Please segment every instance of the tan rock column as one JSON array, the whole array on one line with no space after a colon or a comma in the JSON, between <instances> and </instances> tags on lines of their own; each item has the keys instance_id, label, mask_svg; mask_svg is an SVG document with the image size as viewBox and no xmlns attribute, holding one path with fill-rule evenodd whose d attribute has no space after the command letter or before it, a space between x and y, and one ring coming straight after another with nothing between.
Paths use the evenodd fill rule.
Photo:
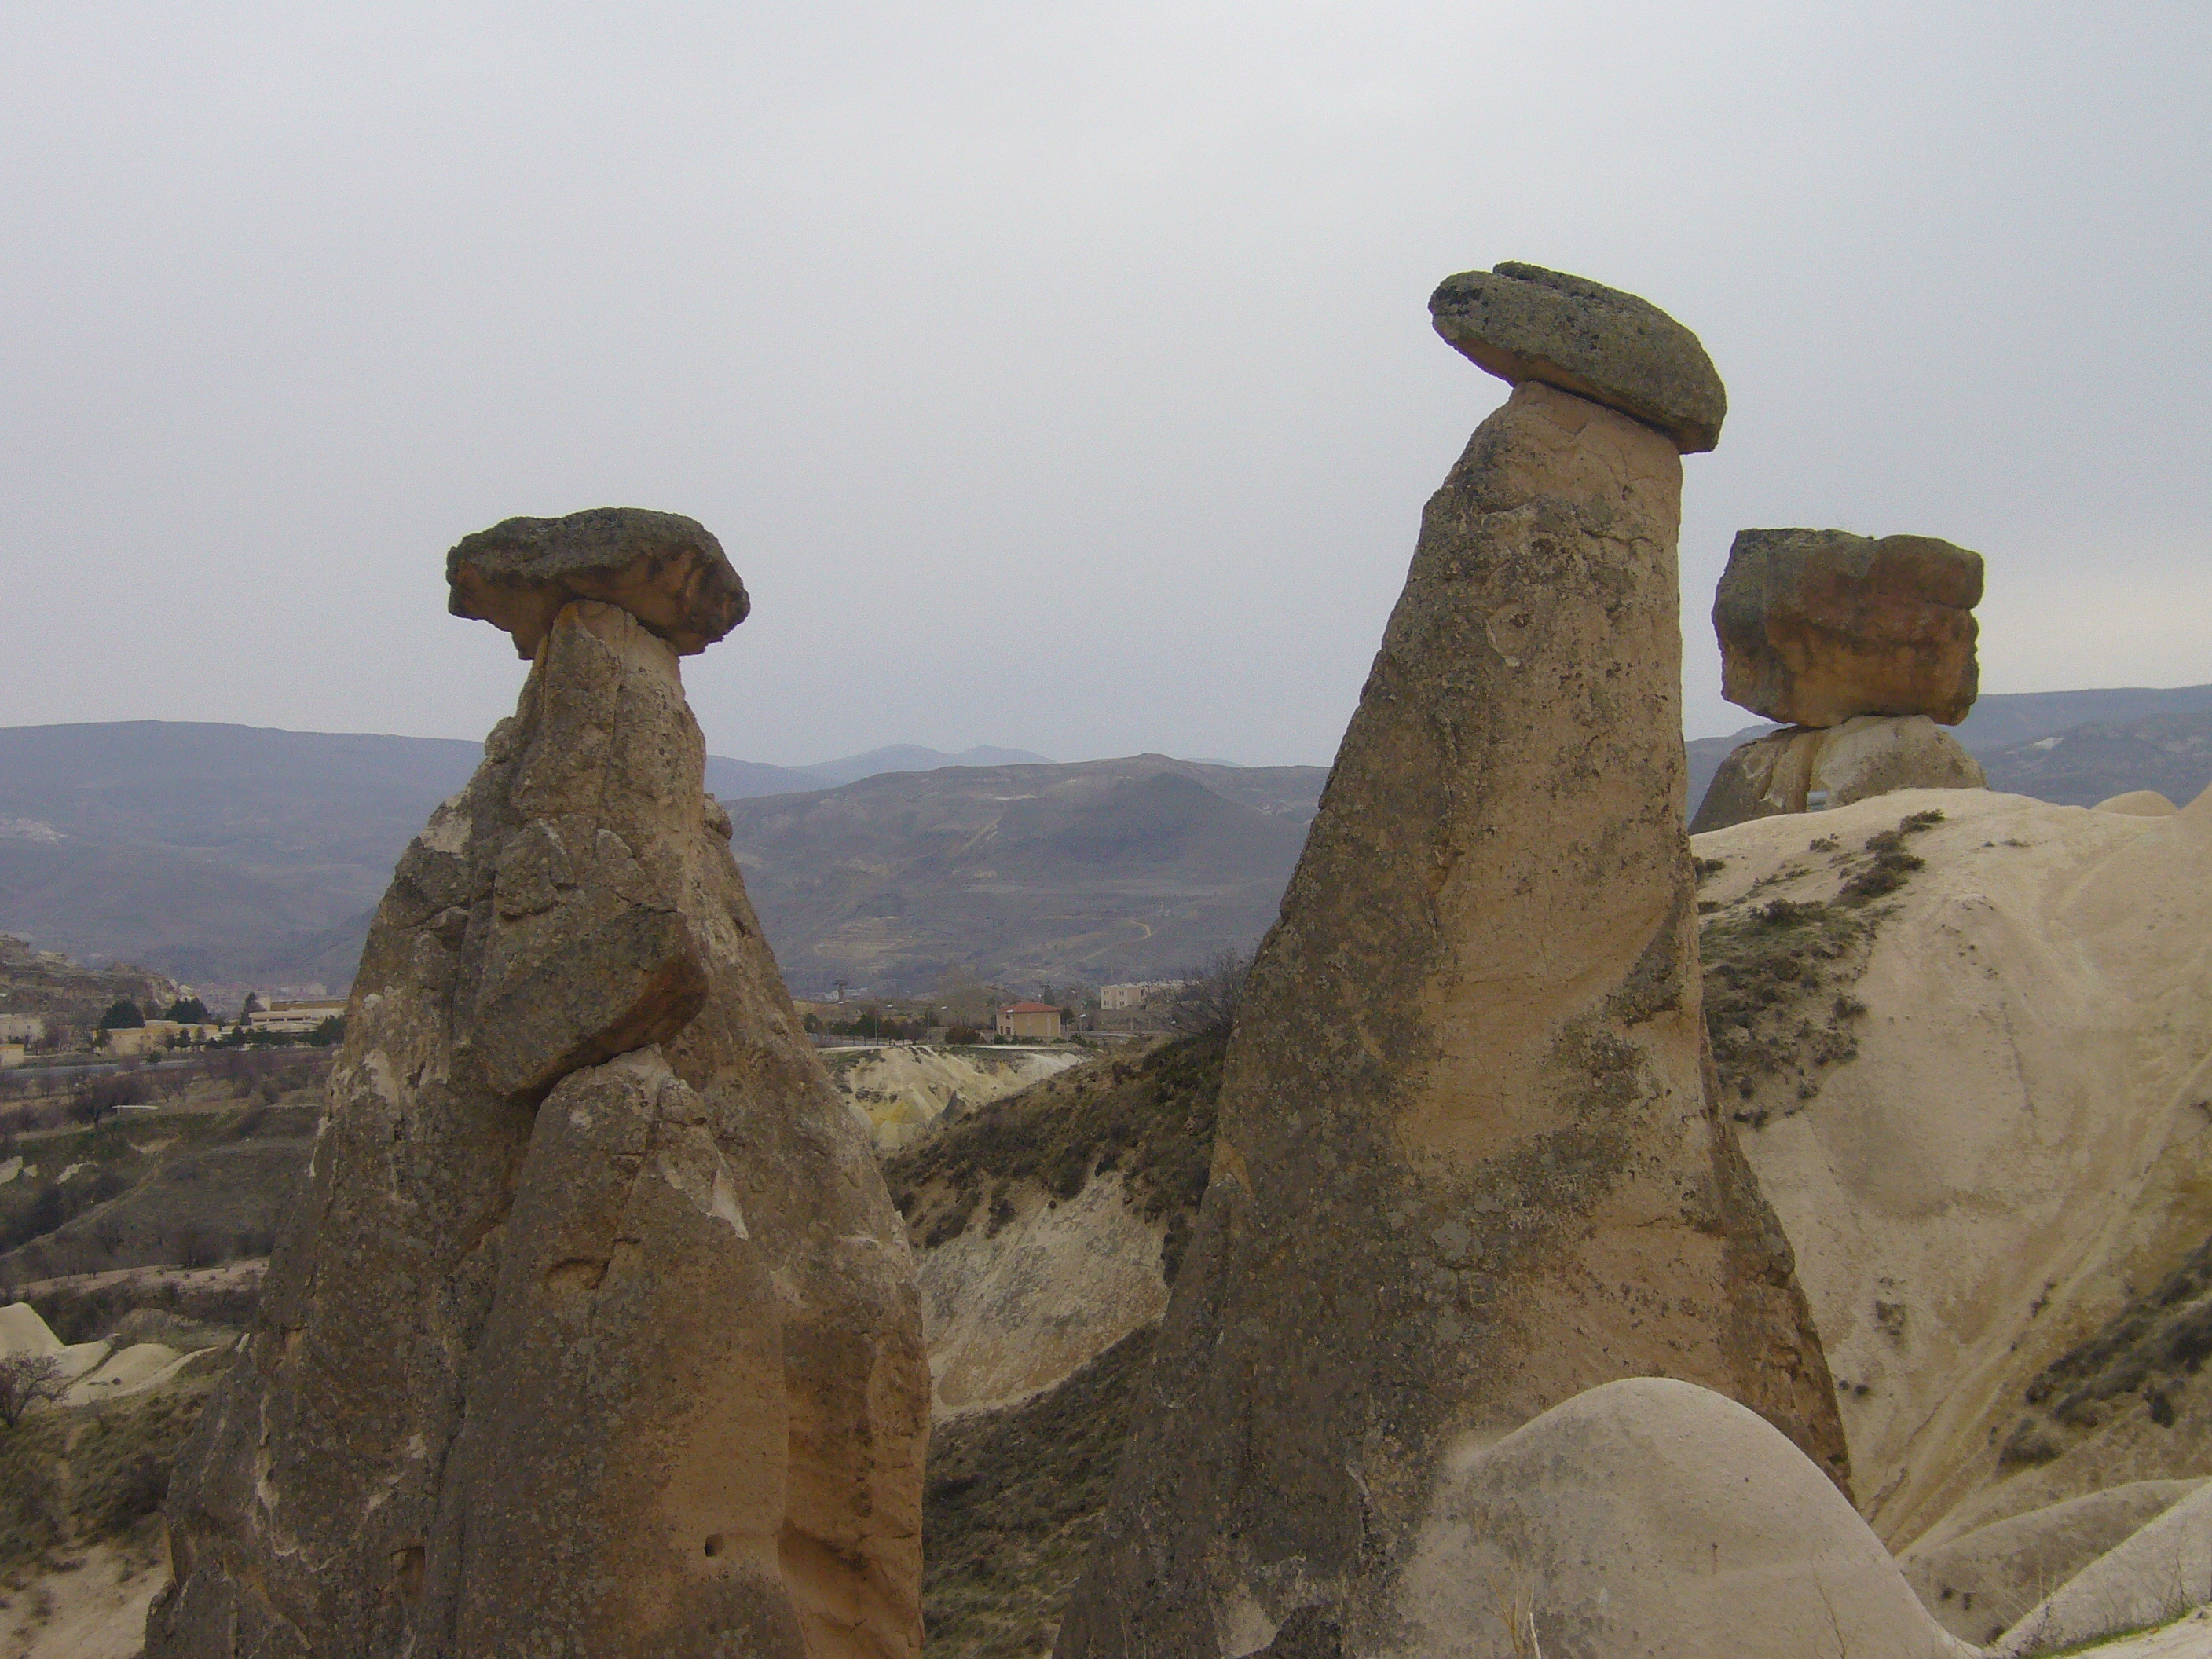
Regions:
<instances>
[{"instance_id":1,"label":"tan rock column","mask_svg":"<svg viewBox=\"0 0 2212 1659\"><path fill-rule=\"evenodd\" d=\"M672 515L607 512L505 524L454 550L454 592L526 641L534 662L514 717L494 730L479 773L410 847L370 932L302 1211L276 1252L256 1330L180 1459L167 1514L177 1579L149 1614L149 1656L774 1656L775 1659L900 1659L920 1650L920 1502L929 1389L911 1261L872 1155L800 1031L727 848L728 819L702 792L704 745L683 694L678 655L716 640L744 615L744 593L711 536Z\"/></svg>"},{"instance_id":2,"label":"tan rock column","mask_svg":"<svg viewBox=\"0 0 2212 1659\"><path fill-rule=\"evenodd\" d=\"M1407 1629L1399 1576L1447 1466L1584 1389L1626 1376L1673 1376L1752 1405L1840 1480L1843 1437L1786 1244L1711 1103L1700 1015L1692 874L1682 824L1676 542L1682 441L1711 447L1722 398L1695 337L1638 300L1528 266L1449 281L1433 302L1441 331L1488 330L1474 357L1518 380L1429 504L1413 562L1275 927L1261 949L1228 1057L1211 1185L1165 1322L1106 1527L1060 1638L1060 1656L1394 1653ZM1701 389L1703 400L1668 433L1592 399L1616 382Z\"/></svg>"}]
</instances>

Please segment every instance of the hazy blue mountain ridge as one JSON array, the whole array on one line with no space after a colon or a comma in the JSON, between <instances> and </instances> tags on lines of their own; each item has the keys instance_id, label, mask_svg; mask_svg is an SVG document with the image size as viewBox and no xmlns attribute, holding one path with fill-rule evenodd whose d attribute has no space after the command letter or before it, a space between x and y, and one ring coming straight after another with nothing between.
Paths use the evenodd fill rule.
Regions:
<instances>
[{"instance_id":1,"label":"hazy blue mountain ridge","mask_svg":"<svg viewBox=\"0 0 2212 1659\"><path fill-rule=\"evenodd\" d=\"M951 969L989 977L1149 977L1228 945L1249 945L1269 923L1327 774L1322 767L1248 768L1151 755L1060 765L983 747L952 757L912 744L800 769L709 757L706 784L730 806L750 888L787 973L804 988L834 978L914 984ZM482 755L475 742L274 730L208 723L143 721L0 729L0 928L83 958L133 961L187 981L346 983L397 856L438 801L463 786ZM1987 769L1992 787L2081 805L2133 788L2155 788L2181 804L2212 782L2212 686L1987 696L1956 733ZM1690 804L1699 800L1722 759L1747 732L1688 744ZM835 786L822 773L866 766L872 775Z\"/></svg>"}]
</instances>

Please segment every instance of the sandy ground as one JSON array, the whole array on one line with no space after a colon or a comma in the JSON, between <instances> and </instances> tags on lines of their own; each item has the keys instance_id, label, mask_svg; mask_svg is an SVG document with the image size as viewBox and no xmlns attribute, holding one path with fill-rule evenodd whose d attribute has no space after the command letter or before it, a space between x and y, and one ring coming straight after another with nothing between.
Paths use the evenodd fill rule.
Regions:
<instances>
[{"instance_id":1,"label":"sandy ground","mask_svg":"<svg viewBox=\"0 0 2212 1659\"><path fill-rule=\"evenodd\" d=\"M1118 1172L1095 1176L1073 1200L1055 1204L1032 1192L1018 1214L994 1234L980 1220L956 1238L920 1255L925 1339L933 1376L933 1416L939 1420L967 1412L1006 1407L1051 1386L1137 1328L1162 1316L1168 1294L1159 1263L1164 1224L1146 1221L1127 1203Z\"/></svg>"},{"instance_id":2,"label":"sandy ground","mask_svg":"<svg viewBox=\"0 0 2212 1659\"><path fill-rule=\"evenodd\" d=\"M2212 1659L2212 1607L2203 1607L2160 1630L2088 1649L2101 1659Z\"/></svg>"},{"instance_id":3,"label":"sandy ground","mask_svg":"<svg viewBox=\"0 0 2212 1659\"><path fill-rule=\"evenodd\" d=\"M147 1607L167 1577L166 1569L145 1550L99 1544L70 1558L82 1562L73 1571L52 1573L9 1595L0 1613L0 1650L11 1659L130 1659L142 1650Z\"/></svg>"},{"instance_id":4,"label":"sandy ground","mask_svg":"<svg viewBox=\"0 0 2212 1659\"><path fill-rule=\"evenodd\" d=\"M65 1346L59 1342L29 1303L0 1305L0 1355L52 1356L59 1361L70 1389L58 1403L64 1407L79 1407L137 1395L165 1386L191 1363L214 1353L211 1349L185 1352L156 1342L141 1343L118 1348L106 1340Z\"/></svg>"}]
</instances>

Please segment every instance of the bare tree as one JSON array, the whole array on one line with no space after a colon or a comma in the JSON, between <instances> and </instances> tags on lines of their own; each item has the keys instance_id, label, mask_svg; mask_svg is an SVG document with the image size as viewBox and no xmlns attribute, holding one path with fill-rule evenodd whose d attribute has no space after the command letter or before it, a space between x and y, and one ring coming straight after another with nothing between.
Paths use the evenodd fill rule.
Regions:
<instances>
[{"instance_id":1,"label":"bare tree","mask_svg":"<svg viewBox=\"0 0 2212 1659\"><path fill-rule=\"evenodd\" d=\"M1168 1006L1164 1017L1170 1029L1181 1036L1226 1035L1235 1022L1252 962L1250 954L1229 948L1218 952L1200 966L1187 969L1182 976L1184 983Z\"/></svg>"},{"instance_id":2,"label":"bare tree","mask_svg":"<svg viewBox=\"0 0 2212 1659\"><path fill-rule=\"evenodd\" d=\"M0 1358L0 1423L12 1430L33 1404L61 1399L68 1389L60 1360L54 1355L12 1354Z\"/></svg>"}]
</instances>

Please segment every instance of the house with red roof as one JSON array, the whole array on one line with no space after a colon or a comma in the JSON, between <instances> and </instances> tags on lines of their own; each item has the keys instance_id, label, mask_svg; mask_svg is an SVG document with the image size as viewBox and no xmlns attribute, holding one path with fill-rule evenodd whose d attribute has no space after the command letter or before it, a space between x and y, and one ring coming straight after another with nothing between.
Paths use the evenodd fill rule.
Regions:
<instances>
[{"instance_id":1,"label":"house with red roof","mask_svg":"<svg viewBox=\"0 0 2212 1659\"><path fill-rule=\"evenodd\" d=\"M1000 1008L996 1018L996 1030L1000 1036L1028 1040L1058 1041L1062 1036L1062 1011L1055 1006L1035 1001L1022 1001Z\"/></svg>"}]
</instances>

